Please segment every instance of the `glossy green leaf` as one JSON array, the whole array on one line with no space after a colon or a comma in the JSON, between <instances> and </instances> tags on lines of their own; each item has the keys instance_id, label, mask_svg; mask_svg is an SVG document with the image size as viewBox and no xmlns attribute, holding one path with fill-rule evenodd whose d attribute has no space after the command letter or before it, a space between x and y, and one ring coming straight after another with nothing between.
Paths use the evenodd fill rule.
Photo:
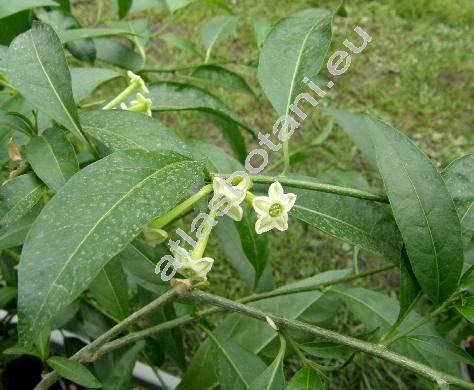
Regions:
<instances>
[{"instance_id":1,"label":"glossy green leaf","mask_svg":"<svg viewBox=\"0 0 474 390\"><path fill-rule=\"evenodd\" d=\"M150 85L150 98L153 102L152 109L156 111L181 111L196 110L206 112L210 112L223 117L234 122L248 131L255 136L255 134L251 128L243 122L243 120L229 109L220 99L203 89L191 85L171 82L158 82Z\"/></svg>"},{"instance_id":2,"label":"glossy green leaf","mask_svg":"<svg viewBox=\"0 0 474 390\"><path fill-rule=\"evenodd\" d=\"M468 297L462 298L460 303L456 304L455 308L465 319L474 324L474 296L470 296Z\"/></svg>"},{"instance_id":3,"label":"glossy green leaf","mask_svg":"<svg viewBox=\"0 0 474 390\"><path fill-rule=\"evenodd\" d=\"M17 296L17 288L13 287L1 287L0 290L0 309L2 309L11 301Z\"/></svg>"},{"instance_id":4,"label":"glossy green leaf","mask_svg":"<svg viewBox=\"0 0 474 390\"><path fill-rule=\"evenodd\" d=\"M341 127L351 140L359 149L364 157L371 166L372 168L377 169L377 165L375 149L367 130L367 125L363 117L343 110L330 107L323 110L334 118L340 127Z\"/></svg>"},{"instance_id":5,"label":"glossy green leaf","mask_svg":"<svg viewBox=\"0 0 474 390\"><path fill-rule=\"evenodd\" d=\"M51 188L57 192L79 169L79 166L74 148L62 130L57 128L49 128L31 140L26 149L27 158L37 176Z\"/></svg>"},{"instance_id":6,"label":"glossy green leaf","mask_svg":"<svg viewBox=\"0 0 474 390\"><path fill-rule=\"evenodd\" d=\"M170 210L183 199L190 196L191 187L201 180L202 168L200 164L173 153L153 153L131 150L118 152L88 166L75 175L55 196L45 207L31 228L24 246L19 271L20 286L19 309L21 314L19 326L21 341L26 342L32 340L43 326L62 308L68 305L84 291L108 261L124 249L146 223ZM39 272L43 277L37 278Z\"/></svg>"},{"instance_id":7,"label":"glossy green leaf","mask_svg":"<svg viewBox=\"0 0 474 390\"><path fill-rule=\"evenodd\" d=\"M253 381L249 387L249 390L283 390L285 386L285 379L283 371L283 363L285 355L286 347L286 341L284 336L280 335L280 349L276 357L272 363L266 368L254 382Z\"/></svg>"},{"instance_id":8,"label":"glossy green leaf","mask_svg":"<svg viewBox=\"0 0 474 390\"><path fill-rule=\"evenodd\" d=\"M81 129L72 92L70 74L61 44L58 37L51 26L37 22L34 22L32 29L16 37L9 48L8 57L8 79L31 104L42 112L71 130L81 141L86 141Z\"/></svg>"},{"instance_id":9,"label":"glossy green leaf","mask_svg":"<svg viewBox=\"0 0 474 390\"><path fill-rule=\"evenodd\" d=\"M455 344L438 336L418 335L413 335L405 337L412 345L416 345L420 349L434 355L440 355L444 358L448 359L451 361L462 362L470 365L474 365L474 360L466 351Z\"/></svg>"},{"instance_id":10,"label":"glossy green leaf","mask_svg":"<svg viewBox=\"0 0 474 390\"><path fill-rule=\"evenodd\" d=\"M213 49L217 44L223 41L231 36L235 29L238 21L238 17L234 16L226 15L220 15L212 18L205 22L200 31L200 38L203 45L206 51L206 63L210 58L210 56Z\"/></svg>"},{"instance_id":11,"label":"glossy green leaf","mask_svg":"<svg viewBox=\"0 0 474 390\"><path fill-rule=\"evenodd\" d=\"M322 9L311 8L292 15L279 21L268 34L261 52L258 67L258 80L265 94L272 104L278 115L285 115L289 113L290 107L296 97L304 87L303 78L314 79L319 72L331 42L331 32L332 12Z\"/></svg>"},{"instance_id":12,"label":"glossy green leaf","mask_svg":"<svg viewBox=\"0 0 474 390\"><path fill-rule=\"evenodd\" d=\"M7 226L0 226L0 249L10 248L16 246L23 244L25 237L31 226L33 222L36 218L41 210L41 206L39 205L35 207L21 218Z\"/></svg>"},{"instance_id":13,"label":"glossy green leaf","mask_svg":"<svg viewBox=\"0 0 474 390\"><path fill-rule=\"evenodd\" d=\"M413 305L417 302L417 298L421 290L421 288L415 277L405 250L403 248L400 263L400 295L399 299L400 303L400 309L398 319L402 318L405 314L411 310Z\"/></svg>"},{"instance_id":14,"label":"glossy green leaf","mask_svg":"<svg viewBox=\"0 0 474 390\"><path fill-rule=\"evenodd\" d=\"M271 23L265 19L255 16L256 17L252 17L252 25L255 38L258 47L261 48L267 36L271 29Z\"/></svg>"},{"instance_id":15,"label":"glossy green leaf","mask_svg":"<svg viewBox=\"0 0 474 390\"><path fill-rule=\"evenodd\" d=\"M453 200L461 223L462 230L465 265L474 265L474 174L474 154L468 154L457 159L450 164L446 168L442 173L443 179Z\"/></svg>"},{"instance_id":16,"label":"glossy green leaf","mask_svg":"<svg viewBox=\"0 0 474 390\"><path fill-rule=\"evenodd\" d=\"M440 174L432 163L406 136L375 118L367 117L367 126L375 147L378 167L398 226L402 235L414 274L426 294L435 303L444 301L457 287L463 264L463 256L460 223L452 200Z\"/></svg>"},{"instance_id":17,"label":"glossy green leaf","mask_svg":"<svg viewBox=\"0 0 474 390\"><path fill-rule=\"evenodd\" d=\"M0 2L0 19L31 8L41 7L48 6L58 6L58 2L51 0L16 0L12 1L9 0Z\"/></svg>"},{"instance_id":18,"label":"glossy green leaf","mask_svg":"<svg viewBox=\"0 0 474 390\"><path fill-rule=\"evenodd\" d=\"M117 78L121 76L118 72L110 69L100 68L93 68L90 67L86 68L71 68L72 89L74 98L76 102L79 102L90 96L96 88L110 80Z\"/></svg>"},{"instance_id":19,"label":"glossy green leaf","mask_svg":"<svg viewBox=\"0 0 474 390\"><path fill-rule=\"evenodd\" d=\"M44 22L52 25L59 35L60 35L62 31L73 29L81 29L82 27L78 20L69 11L59 10L54 10L56 11L45 12L38 15L39 19ZM96 57L96 52L94 42L89 38L77 40L66 43L66 47L73 56L83 61L94 62Z\"/></svg>"},{"instance_id":20,"label":"glossy green leaf","mask_svg":"<svg viewBox=\"0 0 474 390\"><path fill-rule=\"evenodd\" d=\"M110 315L119 322L126 318L129 314L128 288L126 276L125 275L119 258L114 258L106 264L94 280L89 287L89 289L92 295L102 308Z\"/></svg>"},{"instance_id":21,"label":"glossy green leaf","mask_svg":"<svg viewBox=\"0 0 474 390\"><path fill-rule=\"evenodd\" d=\"M288 187L285 191L297 194L297 201L290 214L327 234L377 254L388 260L396 261L400 258L401 238L392 216L381 206L372 201L314 191L292 188ZM329 184L347 185L346 177L337 177L328 175L320 180ZM301 179L310 181L315 179L297 176Z\"/></svg>"},{"instance_id":22,"label":"glossy green leaf","mask_svg":"<svg viewBox=\"0 0 474 390\"><path fill-rule=\"evenodd\" d=\"M107 378L102 382L102 390L127 390L131 388L132 384L131 382L133 369L138 358L145 346L144 340L136 343L133 347L128 347L126 351L119 357L118 361L114 361L113 369L108 374Z\"/></svg>"},{"instance_id":23,"label":"glossy green leaf","mask_svg":"<svg viewBox=\"0 0 474 390\"><path fill-rule=\"evenodd\" d=\"M60 356L54 356L49 358L47 362L50 367L52 368L61 376L72 381L73 382L85 387L92 388L100 388L101 386L100 382L95 377L85 366L79 363Z\"/></svg>"},{"instance_id":24,"label":"glossy green leaf","mask_svg":"<svg viewBox=\"0 0 474 390\"><path fill-rule=\"evenodd\" d=\"M245 93L251 95L255 95L243 77L236 73L225 68L213 65L204 65L196 68L191 75L194 78L213 86L221 87L230 91Z\"/></svg>"},{"instance_id":25,"label":"glossy green leaf","mask_svg":"<svg viewBox=\"0 0 474 390\"><path fill-rule=\"evenodd\" d=\"M236 343L224 336L218 336L209 331L205 331L213 345L212 349L217 361L216 373L218 378L219 384L222 388L243 389L248 389L249 383L253 382L266 367L262 360L257 356L246 350Z\"/></svg>"},{"instance_id":26,"label":"glossy green leaf","mask_svg":"<svg viewBox=\"0 0 474 390\"><path fill-rule=\"evenodd\" d=\"M0 226L3 228L8 226L21 218L29 212L35 205L41 197L44 191L44 186L37 178L34 174L29 173L27 174L21 175L7 182L7 183L0 187Z\"/></svg>"},{"instance_id":27,"label":"glossy green leaf","mask_svg":"<svg viewBox=\"0 0 474 390\"><path fill-rule=\"evenodd\" d=\"M124 18L127 14L132 6L133 0L117 0L117 2L118 14L119 18Z\"/></svg>"},{"instance_id":28,"label":"glossy green leaf","mask_svg":"<svg viewBox=\"0 0 474 390\"><path fill-rule=\"evenodd\" d=\"M323 390L326 389L320 376L317 372L312 369L308 367L305 367L296 372L285 388L285 390Z\"/></svg>"},{"instance_id":29,"label":"glossy green leaf","mask_svg":"<svg viewBox=\"0 0 474 390\"><path fill-rule=\"evenodd\" d=\"M127 149L138 149L146 151L173 151L189 157L187 149L183 142L169 130L156 118L151 118L141 114L122 110L96 110L81 114L80 118L85 132L94 138L97 139L107 146L111 151L115 151Z\"/></svg>"}]
</instances>

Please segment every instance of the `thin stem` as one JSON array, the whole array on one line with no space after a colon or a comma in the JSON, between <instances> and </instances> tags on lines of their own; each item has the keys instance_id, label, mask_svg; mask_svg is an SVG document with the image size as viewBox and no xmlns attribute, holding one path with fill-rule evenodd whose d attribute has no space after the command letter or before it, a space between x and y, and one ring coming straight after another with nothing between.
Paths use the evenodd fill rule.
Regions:
<instances>
[{"instance_id":1,"label":"thin stem","mask_svg":"<svg viewBox=\"0 0 474 390\"><path fill-rule=\"evenodd\" d=\"M113 350L169 329L191 323L207 316L221 312L221 308L211 308L199 312L192 316L188 315L133 333L108 343L96 353L100 355L107 353ZM384 267L372 270L367 272L340 278L311 286L283 289L257 294L253 294L236 301L240 303L247 303L283 295L286 295L317 290L334 285L343 283L347 283L354 280L386 271L395 267L395 265L389 265Z\"/></svg>"},{"instance_id":2,"label":"thin stem","mask_svg":"<svg viewBox=\"0 0 474 390\"><path fill-rule=\"evenodd\" d=\"M118 95L107 104L103 107L103 110L108 110L113 108L114 107L123 100L130 95L136 90L137 86L135 83L132 83L126 88Z\"/></svg>"},{"instance_id":3,"label":"thin stem","mask_svg":"<svg viewBox=\"0 0 474 390\"><path fill-rule=\"evenodd\" d=\"M192 260L197 260L202 258L210 236L210 234L212 230L213 225L212 224L214 221L216 216L216 212L212 210L211 210L208 215L212 223L207 222L204 228L202 233L203 235L199 238L197 243L191 255Z\"/></svg>"},{"instance_id":4,"label":"thin stem","mask_svg":"<svg viewBox=\"0 0 474 390\"><path fill-rule=\"evenodd\" d=\"M283 161L284 165L283 170L280 176L287 176L289 171L290 161L289 145L288 126L285 126L284 131L284 136L283 134L284 139L283 144Z\"/></svg>"},{"instance_id":5,"label":"thin stem","mask_svg":"<svg viewBox=\"0 0 474 390\"><path fill-rule=\"evenodd\" d=\"M167 225L174 220L183 214L195 203L205 196L209 194L212 190L212 185L208 184L200 189L199 191L168 212L162 216L156 219L149 224L149 227L154 228L161 228Z\"/></svg>"},{"instance_id":6,"label":"thin stem","mask_svg":"<svg viewBox=\"0 0 474 390\"><path fill-rule=\"evenodd\" d=\"M384 343L385 340L389 339L389 338L399 327L417 305L419 301L423 295L423 291L420 291L407 309L397 320L380 339L379 343Z\"/></svg>"},{"instance_id":7,"label":"thin stem","mask_svg":"<svg viewBox=\"0 0 474 390\"><path fill-rule=\"evenodd\" d=\"M396 334L390 338L386 338L383 344L388 345L412 332L436 316L441 313L459 296L459 292L457 291L454 293L440 305L438 307L426 314L417 321L410 326Z\"/></svg>"},{"instance_id":8,"label":"thin stem","mask_svg":"<svg viewBox=\"0 0 474 390\"><path fill-rule=\"evenodd\" d=\"M353 249L353 271L355 275L359 274L358 256L359 252L359 248L358 246L354 246Z\"/></svg>"},{"instance_id":9,"label":"thin stem","mask_svg":"<svg viewBox=\"0 0 474 390\"><path fill-rule=\"evenodd\" d=\"M19 263L20 259L20 255L10 249L6 248L8 249L3 249L4 254L5 253L16 262Z\"/></svg>"},{"instance_id":10,"label":"thin stem","mask_svg":"<svg viewBox=\"0 0 474 390\"><path fill-rule=\"evenodd\" d=\"M94 24L96 25L100 23L102 15L103 4L103 0L99 0L97 1L98 3L97 10L96 19Z\"/></svg>"},{"instance_id":11,"label":"thin stem","mask_svg":"<svg viewBox=\"0 0 474 390\"><path fill-rule=\"evenodd\" d=\"M163 306L171 302L180 296L188 287L184 284L178 284L173 288L166 292L150 303L133 313L121 322L115 325L92 342L84 347L73 355L70 359L79 362L87 362L97 360L96 354L98 350L110 340L126 330L130 326L137 322L141 318L147 315L155 310L159 307ZM44 377L41 381L35 388L35 390L43 390L47 389L59 379L59 375L53 371Z\"/></svg>"},{"instance_id":12,"label":"thin stem","mask_svg":"<svg viewBox=\"0 0 474 390\"><path fill-rule=\"evenodd\" d=\"M258 183L270 184L278 180L282 185L287 186L304 189L309 189L317 191L352 197L385 203L389 203L388 197L384 194L375 194L357 189L338 186L310 181L301 180L278 176L252 175L249 177L253 182ZM215 176L226 178L230 176L229 174L210 173L211 178Z\"/></svg>"},{"instance_id":13,"label":"thin stem","mask_svg":"<svg viewBox=\"0 0 474 390\"><path fill-rule=\"evenodd\" d=\"M467 389L474 389L474 385L454 376L440 372L426 365L417 362L389 350L383 345L369 342L341 334L337 332L297 320L291 320L265 312L253 307L244 305L237 302L198 290L183 292L183 298L198 302L220 307L226 310L236 312L247 316L265 321L268 316L280 327L296 331L300 331L324 338L338 344L347 346L355 350L367 353L407 369L425 377L433 381L439 386L445 386L452 384Z\"/></svg>"}]
</instances>

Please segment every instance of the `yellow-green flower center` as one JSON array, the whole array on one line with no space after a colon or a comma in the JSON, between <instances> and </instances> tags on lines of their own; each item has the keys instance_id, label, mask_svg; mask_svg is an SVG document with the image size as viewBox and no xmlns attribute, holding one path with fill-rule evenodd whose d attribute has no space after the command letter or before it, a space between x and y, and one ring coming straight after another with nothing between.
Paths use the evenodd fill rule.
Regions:
<instances>
[{"instance_id":1,"label":"yellow-green flower center","mask_svg":"<svg viewBox=\"0 0 474 390\"><path fill-rule=\"evenodd\" d=\"M274 203L269 209L269 215L274 218L280 216L283 210L283 209L282 205L278 203Z\"/></svg>"}]
</instances>

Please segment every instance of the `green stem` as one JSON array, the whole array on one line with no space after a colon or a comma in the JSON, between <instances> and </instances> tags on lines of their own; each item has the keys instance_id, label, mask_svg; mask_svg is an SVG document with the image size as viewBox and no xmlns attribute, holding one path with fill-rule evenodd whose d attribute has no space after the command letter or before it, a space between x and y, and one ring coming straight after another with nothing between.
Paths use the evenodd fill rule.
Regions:
<instances>
[{"instance_id":1,"label":"green stem","mask_svg":"<svg viewBox=\"0 0 474 390\"><path fill-rule=\"evenodd\" d=\"M3 249L4 252L11 258L18 263L19 263L20 259L20 255L10 249Z\"/></svg>"},{"instance_id":2,"label":"green stem","mask_svg":"<svg viewBox=\"0 0 474 390\"><path fill-rule=\"evenodd\" d=\"M412 310L416 307L424 292L420 291L405 312L397 320L388 330L381 338L378 343L384 343L385 340L389 339L389 338L399 327L408 316Z\"/></svg>"},{"instance_id":3,"label":"green stem","mask_svg":"<svg viewBox=\"0 0 474 390\"><path fill-rule=\"evenodd\" d=\"M390 338L386 338L383 344L388 345L405 336L412 332L421 326L429 321L436 316L444 311L452 302L454 300L458 297L459 293L458 291L454 292L449 298L436 308L423 316L417 321L402 331L396 334Z\"/></svg>"},{"instance_id":4,"label":"green stem","mask_svg":"<svg viewBox=\"0 0 474 390\"><path fill-rule=\"evenodd\" d=\"M388 350L384 345L369 342L359 339L341 334L337 332L297 320L291 320L286 318L262 311L254 307L241 304L237 302L198 290L183 292L182 297L193 301L220 307L227 311L235 312L246 316L265 321L267 317L271 318L279 327L295 331L299 331L311 334L315 336L322 337L329 341L337 343L382 359L400 366L425 377L433 381L439 386L445 386L452 384L467 389L474 389L474 384L469 383L459 378L436 370L430 367Z\"/></svg>"},{"instance_id":5,"label":"green stem","mask_svg":"<svg viewBox=\"0 0 474 390\"><path fill-rule=\"evenodd\" d=\"M126 88L118 95L102 108L103 110L107 110L111 109L121 102L135 91L138 85L136 83L132 83Z\"/></svg>"},{"instance_id":6,"label":"green stem","mask_svg":"<svg viewBox=\"0 0 474 390\"><path fill-rule=\"evenodd\" d=\"M192 316L188 315L139 331L106 344L98 353L102 355L122 346L127 345L155 334L175 327L191 323L207 316L221 312L221 308L213 308L201 311ZM242 303L247 303L278 296L320 290L326 287L333 285L350 282L357 279L369 276L389 270L397 266L391 264L387 266L356 275L352 275L326 282L317 284L312 286L300 287L276 290L264 293L249 295L236 301Z\"/></svg>"},{"instance_id":7,"label":"green stem","mask_svg":"<svg viewBox=\"0 0 474 390\"><path fill-rule=\"evenodd\" d=\"M358 246L354 246L353 249L353 271L355 275L359 274L358 256L359 252L359 248Z\"/></svg>"},{"instance_id":8,"label":"green stem","mask_svg":"<svg viewBox=\"0 0 474 390\"><path fill-rule=\"evenodd\" d=\"M202 258L210 236L210 234L212 230L212 225L211 225L207 223L204 229L203 233L204 235L199 238L195 247L191 255L192 260L197 260ZM214 221L216 216L216 212L211 210L208 215L212 221Z\"/></svg>"},{"instance_id":9,"label":"green stem","mask_svg":"<svg viewBox=\"0 0 474 390\"><path fill-rule=\"evenodd\" d=\"M196 193L171 210L167 213L151 222L148 226L152 228L162 228L186 212L188 208L205 196L209 194L212 190L212 186L213 185L209 184L201 188L197 193Z\"/></svg>"},{"instance_id":10,"label":"green stem","mask_svg":"<svg viewBox=\"0 0 474 390\"><path fill-rule=\"evenodd\" d=\"M282 150L283 148L283 161L284 165L283 170L280 176L287 176L289 171L290 161L288 131L288 126L285 126L284 131L284 136L283 134L284 139L283 144Z\"/></svg>"},{"instance_id":11,"label":"green stem","mask_svg":"<svg viewBox=\"0 0 474 390\"><path fill-rule=\"evenodd\" d=\"M270 184L278 180L282 185L287 186L304 189L308 189L323 192L369 200L385 203L389 203L388 197L384 194L376 194L352 188L350 188L311 181L299 180L286 177L276 176L254 175L250 175L250 179L255 183L259 183ZM226 178L230 176L229 174L211 173L210 174L211 178L215 177L221 177Z\"/></svg>"}]
</instances>

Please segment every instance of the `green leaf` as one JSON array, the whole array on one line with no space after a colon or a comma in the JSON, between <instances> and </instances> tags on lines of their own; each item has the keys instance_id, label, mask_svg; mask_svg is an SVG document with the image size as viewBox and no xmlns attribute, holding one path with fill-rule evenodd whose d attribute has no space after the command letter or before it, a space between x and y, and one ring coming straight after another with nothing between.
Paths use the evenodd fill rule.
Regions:
<instances>
[{"instance_id":1,"label":"green leaf","mask_svg":"<svg viewBox=\"0 0 474 390\"><path fill-rule=\"evenodd\" d=\"M203 45L206 51L206 56L205 62L207 63L210 58L211 53L214 47L219 43L231 36L234 31L237 24L239 18L236 16L224 15L220 15L212 18L205 22L200 31L200 38Z\"/></svg>"},{"instance_id":2,"label":"green leaf","mask_svg":"<svg viewBox=\"0 0 474 390\"><path fill-rule=\"evenodd\" d=\"M189 197L192 186L201 181L202 168L200 164L173 153L153 153L131 150L115 153L88 166L75 175L66 184L45 207L31 228L24 246L19 271L19 286L20 337L23 342L28 342L34 338L42 327L62 308L68 305L84 291L109 260L123 250L148 222L170 210L184 198ZM38 278L38 273L44 276Z\"/></svg>"},{"instance_id":3,"label":"green leaf","mask_svg":"<svg viewBox=\"0 0 474 390\"><path fill-rule=\"evenodd\" d=\"M243 163L247 156L247 152L244 138L241 133L238 126L233 122L220 116L214 114L208 113L204 113L204 116L219 129L224 137L228 142L234 152L234 153L241 163Z\"/></svg>"},{"instance_id":4,"label":"green leaf","mask_svg":"<svg viewBox=\"0 0 474 390\"><path fill-rule=\"evenodd\" d=\"M214 335L226 337L236 342L244 348L256 354L261 352L275 339L277 334L266 322L236 314L230 314L214 329ZM317 291L278 296L248 304L264 311L290 319L297 319L321 299L324 295ZM213 388L218 382L213 369L216 363L208 342L202 343L194 357L190 366L183 378L179 388L197 390ZM348 270L325 272L291 285L281 287L280 289L322 283L337 279L346 275Z\"/></svg>"},{"instance_id":5,"label":"green leaf","mask_svg":"<svg viewBox=\"0 0 474 390\"><path fill-rule=\"evenodd\" d=\"M267 36L271 29L271 23L265 19L255 16L253 17L252 18L252 24L254 36L258 47L261 48Z\"/></svg>"},{"instance_id":6,"label":"green leaf","mask_svg":"<svg viewBox=\"0 0 474 390\"><path fill-rule=\"evenodd\" d=\"M311 8L297 13L289 17L280 20L269 33L266 39L260 55L258 70L258 80L265 94L275 109L278 115L285 115L289 113L290 107L296 97L304 87L303 78L315 79L320 70L331 42L331 32L332 12L324 9Z\"/></svg>"},{"instance_id":7,"label":"green leaf","mask_svg":"<svg viewBox=\"0 0 474 390\"><path fill-rule=\"evenodd\" d=\"M133 347L127 349L114 364L112 369L109 373L107 377L103 382L102 387L103 390L125 390L130 389L132 385L131 382L133 369L138 358L145 346L144 340L136 343Z\"/></svg>"},{"instance_id":8,"label":"green leaf","mask_svg":"<svg viewBox=\"0 0 474 390\"><path fill-rule=\"evenodd\" d=\"M455 308L465 319L471 323L474 323L474 296L470 296L468 297L462 298L461 302L456 305Z\"/></svg>"},{"instance_id":9,"label":"green leaf","mask_svg":"<svg viewBox=\"0 0 474 390\"><path fill-rule=\"evenodd\" d=\"M90 96L96 88L106 82L121 76L118 72L110 69L100 68L72 68L71 70L72 88L75 101L79 102Z\"/></svg>"},{"instance_id":10,"label":"green leaf","mask_svg":"<svg viewBox=\"0 0 474 390\"><path fill-rule=\"evenodd\" d=\"M286 341L284 337L280 334L280 349L275 359L270 366L267 367L254 382L253 381L249 387L249 390L283 390L285 386L285 379L283 371L283 362L285 354L286 348Z\"/></svg>"},{"instance_id":11,"label":"green leaf","mask_svg":"<svg viewBox=\"0 0 474 390\"><path fill-rule=\"evenodd\" d=\"M474 265L474 175L471 173L474 172L474 154L469 154L457 159L447 166L442 173L443 179L454 202L461 224L462 230L465 264Z\"/></svg>"},{"instance_id":12,"label":"green leaf","mask_svg":"<svg viewBox=\"0 0 474 390\"><path fill-rule=\"evenodd\" d=\"M44 191L44 185L38 180L34 174L28 173L16 177L0 187L0 227L4 228L18 220L28 213L35 205L41 197Z\"/></svg>"},{"instance_id":13,"label":"green leaf","mask_svg":"<svg viewBox=\"0 0 474 390\"><path fill-rule=\"evenodd\" d=\"M460 223L452 200L440 175L432 163L406 136L375 118L367 117L367 125L376 150L377 162L396 221L402 235L414 274L424 291L434 303L442 302L456 289L463 265L463 256Z\"/></svg>"},{"instance_id":14,"label":"green leaf","mask_svg":"<svg viewBox=\"0 0 474 390\"><path fill-rule=\"evenodd\" d=\"M118 11L118 15L120 19L124 18L127 14L132 6L133 0L117 0Z\"/></svg>"},{"instance_id":15,"label":"green leaf","mask_svg":"<svg viewBox=\"0 0 474 390\"><path fill-rule=\"evenodd\" d=\"M149 41L151 34L151 18L144 18L142 19L138 19L122 21L108 21L106 22L108 26L117 29L126 30L133 34L130 38L135 46L144 46Z\"/></svg>"},{"instance_id":16,"label":"green leaf","mask_svg":"<svg viewBox=\"0 0 474 390\"><path fill-rule=\"evenodd\" d=\"M377 165L375 149L367 130L367 125L363 117L343 110L329 107L324 110L326 112L334 118L340 127L341 127L351 140L359 149L364 157L371 166L373 168L378 170Z\"/></svg>"},{"instance_id":17,"label":"green leaf","mask_svg":"<svg viewBox=\"0 0 474 390\"><path fill-rule=\"evenodd\" d=\"M23 244L25 237L31 226L31 225L38 215L41 209L42 208L38 205L22 217L13 223L7 226L0 226L0 250L4 249L9 248Z\"/></svg>"},{"instance_id":18,"label":"green leaf","mask_svg":"<svg viewBox=\"0 0 474 390\"><path fill-rule=\"evenodd\" d=\"M191 42L177 35L173 34L164 34L159 36L159 38L165 41L168 46L175 47L193 56L198 57L202 57L202 55Z\"/></svg>"},{"instance_id":19,"label":"green leaf","mask_svg":"<svg viewBox=\"0 0 474 390\"><path fill-rule=\"evenodd\" d=\"M0 19L0 44L8 46L15 37L24 32L28 30L31 26L33 14L32 10L27 10L11 15L5 18ZM5 73L6 71L6 58L0 62L0 69Z\"/></svg>"},{"instance_id":20,"label":"green leaf","mask_svg":"<svg viewBox=\"0 0 474 390\"><path fill-rule=\"evenodd\" d=\"M166 3L171 13L174 13L186 7L196 0L166 0Z\"/></svg>"},{"instance_id":21,"label":"green leaf","mask_svg":"<svg viewBox=\"0 0 474 390\"><path fill-rule=\"evenodd\" d=\"M243 348L238 344L229 339L224 336L219 336L215 335L211 332L206 332L215 347L214 350L217 357L217 366L216 371L220 387L227 389L247 389L250 383L253 382L266 367L263 361L256 355Z\"/></svg>"},{"instance_id":22,"label":"green leaf","mask_svg":"<svg viewBox=\"0 0 474 390\"><path fill-rule=\"evenodd\" d=\"M96 38L114 36L121 36L126 37L130 39L137 35L137 34L130 31L126 29L114 28L78 28L74 29L59 31L58 30L58 34L62 43L68 43L73 41L80 40L88 38Z\"/></svg>"},{"instance_id":23,"label":"green leaf","mask_svg":"<svg viewBox=\"0 0 474 390\"><path fill-rule=\"evenodd\" d=\"M323 390L326 389L320 376L317 372L310 368L304 367L294 374L292 378L285 388L285 390Z\"/></svg>"},{"instance_id":24,"label":"green leaf","mask_svg":"<svg viewBox=\"0 0 474 390\"><path fill-rule=\"evenodd\" d=\"M13 287L1 287L0 290L0 309L2 309L11 301L17 296L17 288Z\"/></svg>"},{"instance_id":25,"label":"green leaf","mask_svg":"<svg viewBox=\"0 0 474 390\"><path fill-rule=\"evenodd\" d=\"M234 113L217 97L211 94L205 90L191 85L171 82L160 82L149 85L150 93L149 98L153 101L152 109L156 111L181 111L196 110L206 112L210 112L236 123L237 124L247 130L255 137L255 133L249 126L245 124L241 118Z\"/></svg>"},{"instance_id":26,"label":"green leaf","mask_svg":"<svg viewBox=\"0 0 474 390\"><path fill-rule=\"evenodd\" d=\"M0 19L31 8L41 7L48 6L58 6L58 2L51 0L16 0L12 1L2 1L0 5Z\"/></svg>"},{"instance_id":27,"label":"green leaf","mask_svg":"<svg viewBox=\"0 0 474 390\"><path fill-rule=\"evenodd\" d=\"M38 177L56 192L79 170L79 166L74 148L62 130L58 128L49 128L31 140L26 149L27 158Z\"/></svg>"},{"instance_id":28,"label":"green leaf","mask_svg":"<svg viewBox=\"0 0 474 390\"><path fill-rule=\"evenodd\" d=\"M236 73L225 68L213 65L204 65L196 68L193 72L191 76L210 85L220 87L235 92L242 92L254 96L253 92L243 77Z\"/></svg>"},{"instance_id":29,"label":"green leaf","mask_svg":"<svg viewBox=\"0 0 474 390\"><path fill-rule=\"evenodd\" d=\"M72 381L73 382L85 387L94 388L100 388L101 386L100 382L95 377L85 366L79 363L60 356L53 356L47 360L48 365L52 368L61 376Z\"/></svg>"},{"instance_id":30,"label":"green leaf","mask_svg":"<svg viewBox=\"0 0 474 390\"><path fill-rule=\"evenodd\" d=\"M35 341L35 345L36 349L38 352L42 361L46 361L48 359L50 346L51 330L51 328L49 324L48 325L44 327L40 333Z\"/></svg>"},{"instance_id":31,"label":"green leaf","mask_svg":"<svg viewBox=\"0 0 474 390\"><path fill-rule=\"evenodd\" d=\"M405 250L403 248L400 263L400 295L399 299L400 303L400 309L398 318L400 319L408 312L412 309L412 305L417 302L417 298L421 290L421 288L415 277Z\"/></svg>"},{"instance_id":32,"label":"green leaf","mask_svg":"<svg viewBox=\"0 0 474 390\"><path fill-rule=\"evenodd\" d=\"M291 211L291 215L332 236L377 254L388 260L396 261L400 258L401 242L400 235L392 217L384 208L372 201L315 191L287 187L285 191L297 194L296 204ZM322 178L321 181L331 184L342 185L346 182L328 175L326 179ZM299 176L298 179L310 181L315 179Z\"/></svg>"},{"instance_id":33,"label":"green leaf","mask_svg":"<svg viewBox=\"0 0 474 390\"><path fill-rule=\"evenodd\" d=\"M122 110L96 110L81 114L80 118L85 132L94 138L99 140L104 144L112 151L131 149L140 149L146 151L173 151L189 157L189 153L183 142L169 130L156 118L151 118L141 114Z\"/></svg>"},{"instance_id":34,"label":"green leaf","mask_svg":"<svg viewBox=\"0 0 474 390\"><path fill-rule=\"evenodd\" d=\"M188 144L195 159L204 160L208 169L213 172L226 173L230 174L243 168L242 164L240 163L234 158L228 154L222 149L214 145L198 140L189 140Z\"/></svg>"},{"instance_id":35,"label":"green leaf","mask_svg":"<svg viewBox=\"0 0 474 390\"><path fill-rule=\"evenodd\" d=\"M70 75L62 47L58 37L51 26L37 22L34 22L32 29L15 38L9 48L8 57L8 70L7 75L9 80L18 90L34 107L71 130L80 140L87 142L82 132L72 92Z\"/></svg>"},{"instance_id":36,"label":"green leaf","mask_svg":"<svg viewBox=\"0 0 474 390\"><path fill-rule=\"evenodd\" d=\"M118 322L119 322L126 318L129 314L128 288L126 276L125 275L119 258L114 258L106 264L94 280L89 287L90 292L102 308Z\"/></svg>"},{"instance_id":37,"label":"green leaf","mask_svg":"<svg viewBox=\"0 0 474 390\"><path fill-rule=\"evenodd\" d=\"M254 287L253 285L254 290L257 286L264 270L267 264L269 253L269 248L268 237L265 235L257 235L255 232L255 225L257 218L251 206L243 205L244 212L242 219L236 226L239 233L242 246L246 258L255 270Z\"/></svg>"},{"instance_id":38,"label":"green leaf","mask_svg":"<svg viewBox=\"0 0 474 390\"><path fill-rule=\"evenodd\" d=\"M412 345L416 345L420 349L434 355L438 355L451 361L462 362L470 365L474 365L474 360L466 351L455 344L442 338L437 336L421 335L413 335L405 337Z\"/></svg>"},{"instance_id":39,"label":"green leaf","mask_svg":"<svg viewBox=\"0 0 474 390\"><path fill-rule=\"evenodd\" d=\"M95 38L94 42L96 49L96 59L110 64L118 66L124 69L135 71L141 68L143 64L143 60L141 56L128 46L115 40L99 38Z\"/></svg>"}]
</instances>

